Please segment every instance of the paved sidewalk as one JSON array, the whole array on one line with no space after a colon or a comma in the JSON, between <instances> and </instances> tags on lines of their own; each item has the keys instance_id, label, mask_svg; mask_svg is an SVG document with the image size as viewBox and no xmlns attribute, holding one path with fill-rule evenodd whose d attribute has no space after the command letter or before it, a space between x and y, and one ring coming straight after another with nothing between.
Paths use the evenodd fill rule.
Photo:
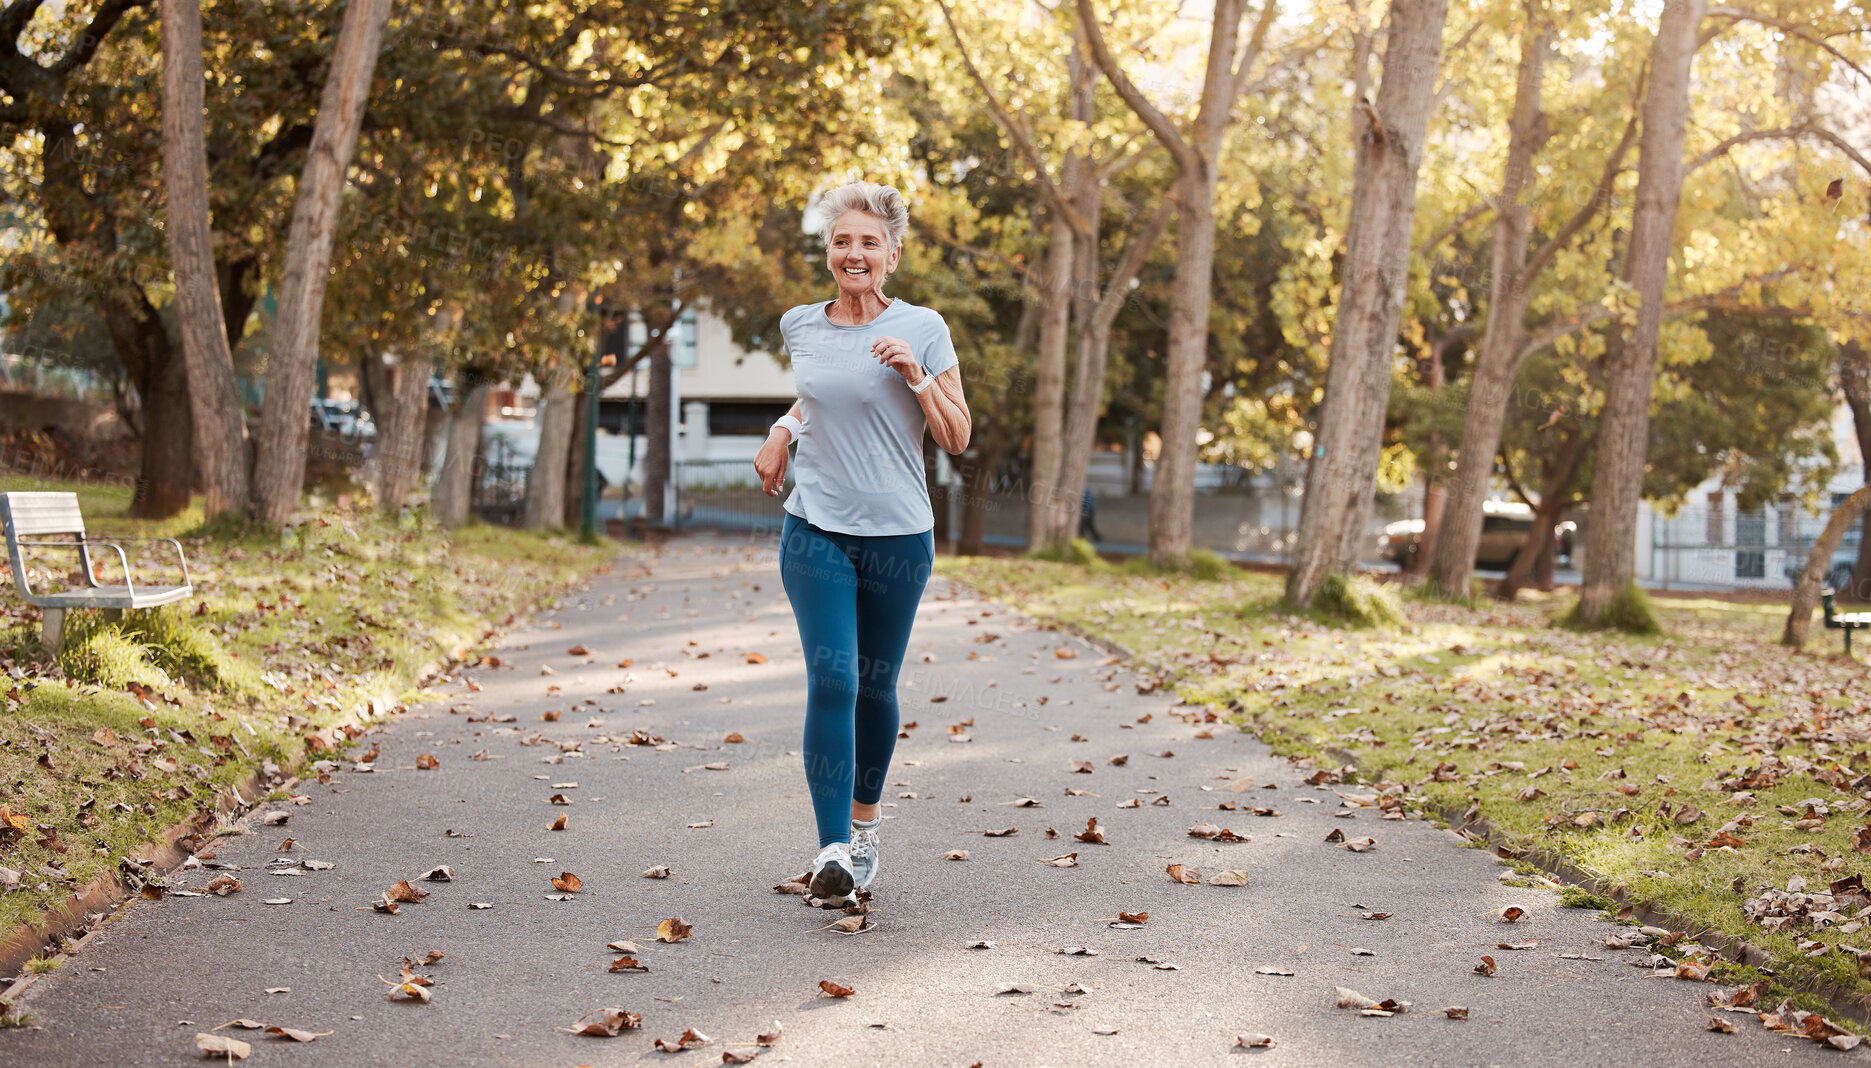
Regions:
<instances>
[{"instance_id":1,"label":"paved sidewalk","mask_svg":"<svg viewBox=\"0 0 1871 1068\"><path fill-rule=\"evenodd\" d=\"M699 536L632 559L511 637L496 667L478 667L366 740L382 750L370 774L344 763L329 785L300 784L309 805L268 805L291 820L217 841L217 860L239 865L240 893L137 903L25 999L40 1028L0 1033L0 1063L23 1066L200 1063L193 1036L237 1017L327 1034L310 1045L229 1029L255 1046L250 1064L360 1065L712 1064L779 1022L785 1035L760 1061L815 1065L1372 1065L1830 1063L1844 1055L1764 1032L1754 1017L1729 1013L1738 1034L1707 1032L1703 984L1647 976L1638 950L1607 950L1596 914L1559 908L1554 893L1501 886L1492 857L1427 824L1379 820L1235 730L1184 722L1172 696L1138 696L1131 676L1090 645L1041 630L939 578L926 594L903 683L904 724L885 801L884 862L867 932L824 930L836 918L772 888L807 867L816 845L798 750L804 687L802 660L770 544ZM429 1005L386 999L402 958L440 951ZM369 909L386 889L442 864L455 876L394 916ZM600 1039L557 1030L606 1005L642 1014L642 1029ZM1408 1013L1377 1019L1334 1007L1334 986L1414 1003ZM1250 886L1179 885L1164 872L1169 863L1248 872ZM647 972L609 973L618 939L634 939ZM714 1041L670 1057L652 1046L694 1028ZM1184 833L1203 821L1252 837L1246 844L1199 840ZM652 941L662 919L692 923L693 937L668 946ZM330 862L331 869L270 875L279 857ZM1323 841L1333 829L1377 844L1359 854ZM1073 841L1092 817L1104 823L1109 846ZM559 901L550 878L574 872L584 889ZM1221 801L1278 809L1277 818L1215 809ZM1273 1036L1273 1049L1230 1048L1249 1031ZM1119 912L1145 912L1141 928L1109 927ZM821 979L855 988L849 999L821 996ZM1493 914L1517 903L1530 915L1511 927ZM171 885L204 886L211 872L188 872ZM1489 979L1471 970L1485 953L1499 963ZM625 744L635 731L667 740L662 746ZM1075 868L1044 863L1075 851Z\"/></svg>"}]
</instances>

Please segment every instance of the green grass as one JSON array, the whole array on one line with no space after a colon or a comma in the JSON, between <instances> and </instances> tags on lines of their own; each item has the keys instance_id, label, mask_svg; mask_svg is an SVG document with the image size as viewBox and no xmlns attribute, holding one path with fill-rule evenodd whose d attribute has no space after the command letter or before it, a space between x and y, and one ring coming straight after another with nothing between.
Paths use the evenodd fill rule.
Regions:
<instances>
[{"instance_id":1,"label":"green grass","mask_svg":"<svg viewBox=\"0 0 1871 1068\"><path fill-rule=\"evenodd\" d=\"M1770 933L1748 921L1740 906L1761 889L1802 875L1815 887L1871 866L1851 845L1852 831L1866 825L1870 802L1847 785L1871 769L1871 682L1865 667L1817 647L1803 654L1777 645L1785 605L1660 598L1646 604L1661 632L1583 631L1557 625L1571 604L1550 595L1473 607L1433 600L1392 601L1404 625L1359 628L1321 610L1299 615L1282 605L1280 576L1241 572L1212 583L1026 560L967 558L942 562L945 572L1023 611L1119 644L1188 702L1224 711L1283 755L1350 754L1368 781L1402 784L1413 812L1430 817L1475 806L1505 844L1520 852L1551 855L1689 925L1692 934L1715 931L1770 953L1781 984L1810 990L1827 983L1871 995L1850 954L1831 946L1864 944L1871 930L1839 927ZM1743 795L1723 786L1772 758L1786 763L1785 773ZM1796 828L1781 806L1799 812L1816 797L1832 812L1818 828ZM1732 829L1741 846L1709 846L1721 828L1747 814L1752 823ZM1673 817L1689 804L1702 814L1687 824L1661 814L1665 804ZM1798 948L1808 938L1828 948L1816 958ZM1572 900L1600 908L1600 896L1580 890Z\"/></svg>"},{"instance_id":2,"label":"green grass","mask_svg":"<svg viewBox=\"0 0 1871 1068\"><path fill-rule=\"evenodd\" d=\"M0 668L18 670L24 677L0 679L0 802L32 822L29 833L0 834L0 864L24 873L18 888L0 897L0 928L32 920L164 829L187 820L269 761L290 769L307 750L306 733L352 718L369 701L389 704L413 698L419 673L427 665L475 647L513 618L604 563L613 550L579 546L572 538L479 526L444 533L418 512L390 518L334 509L284 531L227 523L204 528L198 509L159 523L130 520L127 489L41 483L17 488L76 490L92 532L183 537L197 597L174 607L109 620L94 612L72 612L56 659L39 650L37 613L10 595L0 600Z\"/></svg>"}]
</instances>

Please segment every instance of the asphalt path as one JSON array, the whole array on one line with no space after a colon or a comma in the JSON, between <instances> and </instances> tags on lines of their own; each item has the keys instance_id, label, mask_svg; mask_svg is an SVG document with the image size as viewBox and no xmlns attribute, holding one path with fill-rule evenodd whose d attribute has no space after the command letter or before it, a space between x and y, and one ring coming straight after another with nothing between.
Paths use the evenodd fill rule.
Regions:
<instances>
[{"instance_id":1,"label":"asphalt path","mask_svg":"<svg viewBox=\"0 0 1871 1068\"><path fill-rule=\"evenodd\" d=\"M842 917L773 888L805 870L817 847L799 753L805 670L769 539L692 537L629 558L508 637L505 646L363 740L381 750L368 773L344 760L328 784L298 783L307 804L271 803L213 852L244 885L240 893L137 902L24 998L35 1027L0 1032L0 1065L199 1064L195 1035L238 1018L325 1034L306 1045L251 1030L221 1029L253 1045L253 1065L551 1065L721 1062L723 1051L806 1065L1429 1065L1830 1063L1845 1055L1764 1031L1753 1016L1726 1013L1737 1033L1707 1031L1706 984L1649 975L1641 950L1605 947L1612 926L1544 890L1503 886L1494 857L1425 822L1383 820L1360 787L1306 785L1309 773L1167 694L1139 694L1136 677L1091 644L1050 631L941 578L926 592L902 682L903 723L884 808L882 867L865 930L847 935L827 926ZM403 959L434 953L428 1004L389 998ZM610 1038L572 1034L575 1021L606 1006L641 1014L641 1026ZM1336 1007L1335 986L1412 1005L1385 1018ZM1167 865L1247 873L1246 887L1173 882ZM400 879L430 892L392 916L370 906ZM1187 836L1204 821L1252 839L1236 844ZM693 927L685 940L657 943L658 924L676 917ZM658 1052L691 1028L711 1040L692 1052ZM623 939L647 971L610 972ZM214 870L177 872L172 887L205 887ZM1360 853L1324 841L1332 830L1376 845ZM1073 840L1095 818L1110 844ZM1272 1036L1270 1049L1236 1047L1244 1034ZM566 896L551 880L569 871L583 888ZM418 878L440 864L453 869L450 883ZM1113 928L1118 914L1142 912L1147 923ZM750 1043L778 1027L783 1036L768 1050ZM1514 925L1496 918L1509 905L1528 913ZM856 991L828 997L822 979Z\"/></svg>"}]
</instances>

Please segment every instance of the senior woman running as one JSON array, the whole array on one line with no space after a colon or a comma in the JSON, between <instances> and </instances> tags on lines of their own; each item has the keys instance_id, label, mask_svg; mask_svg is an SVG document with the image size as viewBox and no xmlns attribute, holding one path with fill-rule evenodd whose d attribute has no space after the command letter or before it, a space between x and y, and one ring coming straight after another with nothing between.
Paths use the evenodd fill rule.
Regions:
<instances>
[{"instance_id":1,"label":"senior woman running","mask_svg":"<svg viewBox=\"0 0 1871 1068\"><path fill-rule=\"evenodd\" d=\"M933 562L932 517L920 445L926 425L939 446L953 455L965 450L972 429L953 343L940 313L882 295L885 281L900 260L909 211L897 189L854 181L823 197L827 264L839 287L835 299L793 307L780 320L800 399L772 429L754 462L766 493L777 496L785 476L790 443L798 441L795 488L785 502L780 561L782 581L795 613L806 661L808 688L803 753L821 850L812 864L811 893L828 907L846 905L856 888L869 887L878 870L879 804L898 730L897 680L913 622Z\"/></svg>"}]
</instances>

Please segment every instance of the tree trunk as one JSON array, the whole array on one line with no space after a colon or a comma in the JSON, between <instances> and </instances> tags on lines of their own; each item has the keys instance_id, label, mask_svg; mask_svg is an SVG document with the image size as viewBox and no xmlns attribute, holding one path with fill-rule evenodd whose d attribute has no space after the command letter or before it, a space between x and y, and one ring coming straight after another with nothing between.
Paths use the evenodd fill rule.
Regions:
<instances>
[{"instance_id":1,"label":"tree trunk","mask_svg":"<svg viewBox=\"0 0 1871 1068\"><path fill-rule=\"evenodd\" d=\"M1541 84L1551 31L1536 29L1537 5L1530 3L1522 33L1515 102L1510 124L1508 153L1495 209L1487 317L1466 406L1455 480L1430 569L1430 577L1441 590L1460 596L1468 592L1499 443L1515 379L1526 354L1524 318L1531 289L1525 263L1530 224L1528 205L1523 200L1536 155L1548 137L1547 119L1541 108Z\"/></svg>"},{"instance_id":2,"label":"tree trunk","mask_svg":"<svg viewBox=\"0 0 1871 1068\"><path fill-rule=\"evenodd\" d=\"M1810 552L1804 572L1796 586L1787 623L1783 632L1782 643L1797 648L1803 647L1808 637L1814 611L1819 602L1821 586L1831 558L1842 538L1845 530L1871 507L1871 484L1853 492L1833 513L1822 533Z\"/></svg>"},{"instance_id":3,"label":"tree trunk","mask_svg":"<svg viewBox=\"0 0 1871 1068\"><path fill-rule=\"evenodd\" d=\"M1419 582L1427 572L1430 559L1440 541L1447 509L1448 487L1442 476L1447 469L1448 450L1439 434L1431 433L1429 440L1429 456L1424 475L1424 526L1415 551L1406 562L1402 572L1404 581L1411 583ZM1429 358L1421 368L1422 385L1433 391L1439 391L1445 386L1444 351L1442 343L1431 345Z\"/></svg>"},{"instance_id":4,"label":"tree trunk","mask_svg":"<svg viewBox=\"0 0 1871 1068\"><path fill-rule=\"evenodd\" d=\"M523 529L538 530L558 527L565 516L568 493L565 473L569 456L574 449L573 432L578 421L574 408L584 397L571 389L570 374L563 369L554 369L547 376L538 419L539 436L534 463L529 473L522 525Z\"/></svg>"},{"instance_id":5,"label":"tree trunk","mask_svg":"<svg viewBox=\"0 0 1871 1068\"><path fill-rule=\"evenodd\" d=\"M644 514L648 522L660 525L670 521L675 517L666 515L665 502L666 490L672 475L672 415L671 411L672 367L670 356L665 345L651 354L645 417L644 486Z\"/></svg>"},{"instance_id":6,"label":"tree trunk","mask_svg":"<svg viewBox=\"0 0 1871 1068\"><path fill-rule=\"evenodd\" d=\"M271 525L286 523L301 494L309 427L308 411L318 353L320 318L343 190L371 83L391 0L349 0L327 77L289 231L257 445L253 485L256 518Z\"/></svg>"},{"instance_id":7,"label":"tree trunk","mask_svg":"<svg viewBox=\"0 0 1871 1068\"><path fill-rule=\"evenodd\" d=\"M582 498L584 447L584 430L588 415L587 399L582 387L574 396L568 412L570 422L569 443L563 469L562 488L560 494L562 519L560 524L567 529L578 528L582 522Z\"/></svg>"},{"instance_id":8,"label":"tree trunk","mask_svg":"<svg viewBox=\"0 0 1871 1068\"><path fill-rule=\"evenodd\" d=\"M1861 454L1861 474L1866 484L1871 484L1871 350L1867 350L1860 341L1854 340L1841 347L1840 360L1840 378L1848 406L1852 414L1856 440ZM1858 601L1871 601L1871 511L1867 511L1864 519L1861 539L1850 591L1840 591L1842 596Z\"/></svg>"},{"instance_id":9,"label":"tree trunk","mask_svg":"<svg viewBox=\"0 0 1871 1068\"><path fill-rule=\"evenodd\" d=\"M457 376L457 407L449 418L445 451L435 482L432 498L432 509L438 521L445 527L459 527L467 522L471 514L477 459L491 385L491 381L475 369L469 368Z\"/></svg>"},{"instance_id":10,"label":"tree trunk","mask_svg":"<svg viewBox=\"0 0 1871 1068\"><path fill-rule=\"evenodd\" d=\"M406 503L417 482L423 453L425 416L431 368L427 362L407 356L392 372L378 395L378 411L373 417L378 425L376 494L381 508L394 514ZM367 356L360 363L382 363Z\"/></svg>"},{"instance_id":11,"label":"tree trunk","mask_svg":"<svg viewBox=\"0 0 1871 1068\"><path fill-rule=\"evenodd\" d=\"M1034 422L1028 502L1027 543L1030 550L1042 549L1048 543L1049 518L1058 506L1058 481L1061 463L1065 362L1071 312L1075 234L1064 214L1056 209L1050 214L1048 262L1042 284L1042 307L1033 399ZM1080 169L1076 153L1068 154L1064 169L1064 181L1068 190L1077 182Z\"/></svg>"},{"instance_id":12,"label":"tree trunk","mask_svg":"<svg viewBox=\"0 0 1871 1068\"><path fill-rule=\"evenodd\" d=\"M1606 349L1606 394L1600 418L1598 461L1592 489L1592 518L1578 618L1590 624L1599 620L1634 576L1636 520L1646 458L1650 411L1670 254L1683 177L1683 147L1689 108L1690 75L1707 0L1667 0L1652 50L1642 115L1639 169L1625 275L1639 300L1637 318L1625 345Z\"/></svg>"},{"instance_id":13,"label":"tree trunk","mask_svg":"<svg viewBox=\"0 0 1871 1068\"><path fill-rule=\"evenodd\" d=\"M1325 391L1306 482L1293 565L1287 580L1287 597L1304 608L1328 573L1354 566L1364 548L1389 393L1391 370L1406 289L1418 171L1439 61L1446 0L1392 0L1382 78L1374 111L1365 104L1341 287Z\"/></svg>"},{"instance_id":14,"label":"tree trunk","mask_svg":"<svg viewBox=\"0 0 1871 1068\"><path fill-rule=\"evenodd\" d=\"M209 215L203 111L204 107L200 0L167 0L161 11L162 69L162 160L166 198L166 227L175 282L180 337L189 388L195 456L201 469L206 519L231 513L245 514L249 503L249 479L242 407L234 383L231 352L218 288Z\"/></svg>"},{"instance_id":15,"label":"tree trunk","mask_svg":"<svg viewBox=\"0 0 1871 1068\"><path fill-rule=\"evenodd\" d=\"M1149 512L1149 557L1156 562L1173 564L1185 560L1192 543L1196 454L1202 407L1202 373L1205 367L1215 241L1213 207L1216 176L1213 164L1205 160L1178 180L1175 193L1178 202L1177 263L1171 304L1159 454L1154 470Z\"/></svg>"},{"instance_id":16,"label":"tree trunk","mask_svg":"<svg viewBox=\"0 0 1871 1068\"><path fill-rule=\"evenodd\" d=\"M1066 427L1065 446L1059 498L1074 505L1057 519L1059 526L1054 533L1055 544L1064 545L1077 535L1081 501L1086 485L1089 462L1096 443L1097 426L1104 410L1103 396L1111 334L1115 319L1129 294L1130 285L1165 229L1175 205L1166 198L1141 232L1136 236L1106 283L1101 296L1081 319L1076 377ZM1096 277L1089 283L1096 290ZM1131 493L1136 493L1133 475Z\"/></svg>"},{"instance_id":17,"label":"tree trunk","mask_svg":"<svg viewBox=\"0 0 1871 1068\"><path fill-rule=\"evenodd\" d=\"M192 450L193 427L185 362L176 349L159 312L139 290L128 300L105 296L100 302L106 327L141 402L141 458L131 514L141 518L166 518L177 514L189 506L193 479Z\"/></svg>"},{"instance_id":18,"label":"tree trunk","mask_svg":"<svg viewBox=\"0 0 1871 1068\"><path fill-rule=\"evenodd\" d=\"M983 552L985 519L990 502L990 490L993 472L998 466L1009 444L1009 434L1005 419L995 419L989 423L984 441L977 455L963 466L963 509L960 538L956 550L959 555L979 555Z\"/></svg>"}]
</instances>

